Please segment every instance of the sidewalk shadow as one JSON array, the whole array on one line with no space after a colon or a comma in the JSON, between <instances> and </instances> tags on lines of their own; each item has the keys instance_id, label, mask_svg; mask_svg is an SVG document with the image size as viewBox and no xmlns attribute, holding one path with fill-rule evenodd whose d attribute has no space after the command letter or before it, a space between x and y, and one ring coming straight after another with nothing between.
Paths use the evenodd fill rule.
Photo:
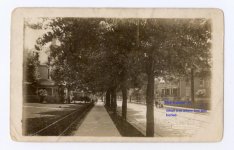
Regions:
<instances>
[{"instance_id":1,"label":"sidewalk shadow","mask_svg":"<svg viewBox=\"0 0 234 150\"><path fill-rule=\"evenodd\" d=\"M105 107L108 113L115 125L118 130L122 136L127 137L144 137L144 135L133 126L129 123L126 120L122 119L122 117L117 114L119 113L115 113L110 109L106 107Z\"/></svg>"}]
</instances>

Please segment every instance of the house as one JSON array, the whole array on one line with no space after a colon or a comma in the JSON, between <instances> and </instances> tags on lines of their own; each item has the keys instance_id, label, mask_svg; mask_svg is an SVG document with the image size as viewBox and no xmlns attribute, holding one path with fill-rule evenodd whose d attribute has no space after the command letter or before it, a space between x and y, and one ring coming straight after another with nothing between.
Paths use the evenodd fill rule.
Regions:
<instances>
[{"instance_id":1,"label":"house","mask_svg":"<svg viewBox=\"0 0 234 150\"><path fill-rule=\"evenodd\" d=\"M187 78L183 77L184 78L179 78L178 80L168 81L159 82L157 86L157 92L160 98L164 99L175 100L186 100L190 101L191 99L191 80ZM210 85L210 77L201 77L195 76L194 79L194 91L195 101L204 100L209 100L210 98L210 94L211 90Z\"/></svg>"},{"instance_id":2,"label":"house","mask_svg":"<svg viewBox=\"0 0 234 150\"><path fill-rule=\"evenodd\" d=\"M155 100L159 100L180 101L191 101L191 82L189 78L184 77L180 77L180 78L168 81L161 78L155 78L155 90L154 94L155 96ZM210 76L203 77L195 76L194 79L194 92L195 100L199 105L204 103L209 105L210 101L211 87L210 85L211 81ZM136 88L130 88L128 94L128 98L130 102L142 103L145 104L146 102L146 95L147 83L145 82L140 89Z\"/></svg>"},{"instance_id":3,"label":"house","mask_svg":"<svg viewBox=\"0 0 234 150\"><path fill-rule=\"evenodd\" d=\"M46 90L47 95L46 98L46 102L51 103L57 103L61 101L59 97L59 87L51 78L50 73L50 69L48 65L39 65L37 68L38 75L35 83L30 83L24 82L24 98L25 102L40 102L40 98L39 91L42 90Z\"/></svg>"},{"instance_id":4,"label":"house","mask_svg":"<svg viewBox=\"0 0 234 150\"><path fill-rule=\"evenodd\" d=\"M50 67L47 65L39 65L38 68L38 80L36 82L37 91L37 95L39 96L39 92L38 91L42 89L45 89L47 91L47 95L46 100L48 103L55 103L60 102L59 95L59 88L57 84L51 79L50 72Z\"/></svg>"}]
</instances>

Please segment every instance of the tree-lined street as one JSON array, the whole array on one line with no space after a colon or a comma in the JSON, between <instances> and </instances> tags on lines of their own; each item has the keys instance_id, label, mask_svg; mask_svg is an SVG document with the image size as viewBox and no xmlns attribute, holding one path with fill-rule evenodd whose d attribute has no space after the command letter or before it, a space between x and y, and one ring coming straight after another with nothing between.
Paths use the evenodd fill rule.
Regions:
<instances>
[{"instance_id":1,"label":"tree-lined street","mask_svg":"<svg viewBox=\"0 0 234 150\"><path fill-rule=\"evenodd\" d=\"M51 77L59 88L58 92L59 102L63 102L70 103L70 93L78 93L77 99L88 99L92 102L98 99L104 99L105 107L115 115L120 112L123 121L136 120L137 127L144 131L147 137L152 137L156 135L167 136L191 136L202 123L200 119L194 123L181 114L174 118L165 118L165 113L161 110L155 108L155 102L159 95L156 91L157 86L155 80L159 78L165 81L178 80L183 77L191 81L191 101L194 102L194 76L204 76L210 70L211 64L210 52L211 42L211 27L209 19L141 19L140 18L132 19L96 18L54 18L48 19L42 18L42 24L24 24L28 27L48 31L38 38L34 48L39 52L44 48L49 45L48 52L48 60L47 64L51 73ZM146 105L144 106L127 103L130 89L144 89L144 98ZM38 57L34 57L35 62L28 61L26 64L26 70L33 70L33 74L38 62ZM44 95L41 96L45 103L50 100L45 101L48 92L44 90ZM200 115L188 114L187 118L194 118ZM97 112L94 114L101 118L105 114ZM34 75L29 75L31 71L26 71L28 76L33 80ZM117 99L118 94L121 94L121 104ZM93 112L87 115L86 122L89 119ZM92 110L94 111L100 107L96 106ZM64 88L68 94L64 95ZM135 112L139 117L134 116Z\"/></svg>"}]
</instances>

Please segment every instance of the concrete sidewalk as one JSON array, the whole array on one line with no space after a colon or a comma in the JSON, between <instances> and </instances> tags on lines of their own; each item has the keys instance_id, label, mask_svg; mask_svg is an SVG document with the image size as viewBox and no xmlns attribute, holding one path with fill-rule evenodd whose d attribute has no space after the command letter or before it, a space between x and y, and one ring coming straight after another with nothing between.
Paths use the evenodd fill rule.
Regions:
<instances>
[{"instance_id":1,"label":"concrete sidewalk","mask_svg":"<svg viewBox=\"0 0 234 150\"><path fill-rule=\"evenodd\" d=\"M199 131L204 129L208 127L209 123L210 117L209 113L193 113L176 112L177 116L175 117L167 117L166 114L166 108L155 108L154 111L155 133L154 137L188 137L193 136L199 133ZM146 131L146 105L141 105L132 103L128 103L127 116L127 121L131 124L143 134L145 135ZM117 109L121 116L122 105L121 101L118 101L117 105L118 105Z\"/></svg>"},{"instance_id":2,"label":"concrete sidewalk","mask_svg":"<svg viewBox=\"0 0 234 150\"><path fill-rule=\"evenodd\" d=\"M74 134L76 136L116 136L121 136L115 125L111 119L104 106L103 102L98 102L91 110L87 115L83 122L78 129Z\"/></svg>"}]
</instances>

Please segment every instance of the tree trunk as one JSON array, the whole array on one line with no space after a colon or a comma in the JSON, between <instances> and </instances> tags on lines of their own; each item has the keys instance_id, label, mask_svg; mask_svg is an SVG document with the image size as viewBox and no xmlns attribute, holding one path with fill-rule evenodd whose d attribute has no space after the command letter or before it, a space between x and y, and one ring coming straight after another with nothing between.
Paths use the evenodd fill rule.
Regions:
<instances>
[{"instance_id":1,"label":"tree trunk","mask_svg":"<svg viewBox=\"0 0 234 150\"><path fill-rule=\"evenodd\" d=\"M117 106L117 102L116 99L117 101L116 94L116 88L112 88L111 93L111 107L114 113L116 113Z\"/></svg>"},{"instance_id":2,"label":"tree trunk","mask_svg":"<svg viewBox=\"0 0 234 150\"><path fill-rule=\"evenodd\" d=\"M64 103L64 88L63 87L59 87L59 93L60 103Z\"/></svg>"},{"instance_id":3,"label":"tree trunk","mask_svg":"<svg viewBox=\"0 0 234 150\"><path fill-rule=\"evenodd\" d=\"M194 70L195 69L191 68L191 101L194 102L195 101L194 96Z\"/></svg>"},{"instance_id":4,"label":"tree trunk","mask_svg":"<svg viewBox=\"0 0 234 150\"><path fill-rule=\"evenodd\" d=\"M122 99L123 97L122 104L122 117L125 121L127 118L127 90L126 85L123 85L122 90Z\"/></svg>"},{"instance_id":5,"label":"tree trunk","mask_svg":"<svg viewBox=\"0 0 234 150\"><path fill-rule=\"evenodd\" d=\"M149 55L149 60L147 72L148 80L147 87L146 104L147 108L146 117L146 136L149 137L153 137L154 135L154 64L153 55Z\"/></svg>"},{"instance_id":6,"label":"tree trunk","mask_svg":"<svg viewBox=\"0 0 234 150\"><path fill-rule=\"evenodd\" d=\"M125 121L127 118L127 77L126 73L127 73L126 69L124 66L123 71L121 77L122 82L121 86L122 96L122 117Z\"/></svg>"},{"instance_id":7,"label":"tree trunk","mask_svg":"<svg viewBox=\"0 0 234 150\"><path fill-rule=\"evenodd\" d=\"M113 98L112 89L110 89L110 107L112 110L113 101L112 100Z\"/></svg>"},{"instance_id":8,"label":"tree trunk","mask_svg":"<svg viewBox=\"0 0 234 150\"><path fill-rule=\"evenodd\" d=\"M110 94L110 90L107 90L106 95L106 101L105 105L108 107L110 107L110 103L111 99Z\"/></svg>"},{"instance_id":9,"label":"tree trunk","mask_svg":"<svg viewBox=\"0 0 234 150\"><path fill-rule=\"evenodd\" d=\"M71 92L70 88L67 88L67 103L70 104L70 93L71 95L70 90Z\"/></svg>"}]
</instances>

